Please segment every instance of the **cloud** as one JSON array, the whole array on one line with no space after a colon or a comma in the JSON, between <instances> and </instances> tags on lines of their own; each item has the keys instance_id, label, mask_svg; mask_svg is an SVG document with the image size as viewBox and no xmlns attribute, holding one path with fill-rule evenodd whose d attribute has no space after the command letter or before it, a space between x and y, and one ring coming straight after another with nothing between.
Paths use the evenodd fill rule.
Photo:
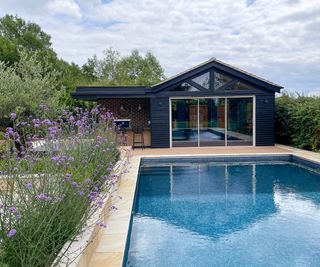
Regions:
<instances>
[{"instance_id":1,"label":"cloud","mask_svg":"<svg viewBox=\"0 0 320 267\"><path fill-rule=\"evenodd\" d=\"M34 1L2 0L0 15L7 13L13 13L40 24L52 37L53 47L63 59L82 64L95 53L101 55L103 50L111 46L117 49L123 54L128 54L131 50L136 48L143 53L150 51L156 55L165 69L168 76L172 75L210 58L215 57L280 84L291 90L320 90L320 45L320 33L319 29L320 21L320 2L316 0L244 0L240 1L224 0L203 0L199 1L185 0L133 0L129 1L125 0L104 1L100 0L54 0Z\"/></svg>"},{"instance_id":2,"label":"cloud","mask_svg":"<svg viewBox=\"0 0 320 267\"><path fill-rule=\"evenodd\" d=\"M56 0L52 1L48 1L46 8L47 8L49 13L53 15L64 15L79 19L82 17L80 8L76 2L72 0Z\"/></svg>"}]
</instances>

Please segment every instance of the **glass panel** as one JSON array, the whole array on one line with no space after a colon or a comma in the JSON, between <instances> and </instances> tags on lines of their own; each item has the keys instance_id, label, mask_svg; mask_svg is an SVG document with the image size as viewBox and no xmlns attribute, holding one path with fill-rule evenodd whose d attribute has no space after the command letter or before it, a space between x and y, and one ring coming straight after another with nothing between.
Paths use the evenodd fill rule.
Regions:
<instances>
[{"instance_id":1,"label":"glass panel","mask_svg":"<svg viewBox=\"0 0 320 267\"><path fill-rule=\"evenodd\" d=\"M253 144L253 98L229 98L227 104L227 146L242 145L246 146Z\"/></svg>"},{"instance_id":2,"label":"glass panel","mask_svg":"<svg viewBox=\"0 0 320 267\"><path fill-rule=\"evenodd\" d=\"M207 72L191 80L194 82L195 82L203 87L207 89L209 89L210 81L210 74L211 73Z\"/></svg>"},{"instance_id":3,"label":"glass panel","mask_svg":"<svg viewBox=\"0 0 320 267\"><path fill-rule=\"evenodd\" d=\"M194 99L173 99L172 102L172 147L185 147L198 146L198 100Z\"/></svg>"},{"instance_id":4,"label":"glass panel","mask_svg":"<svg viewBox=\"0 0 320 267\"><path fill-rule=\"evenodd\" d=\"M210 99L199 99L199 125L200 129L199 134L200 142L200 146L225 146L225 100L223 99L212 98Z\"/></svg>"},{"instance_id":5,"label":"glass panel","mask_svg":"<svg viewBox=\"0 0 320 267\"><path fill-rule=\"evenodd\" d=\"M214 86L214 90L218 90L218 89L232 80L233 79L229 77L220 73L216 72L214 72L215 81Z\"/></svg>"},{"instance_id":6,"label":"glass panel","mask_svg":"<svg viewBox=\"0 0 320 267\"><path fill-rule=\"evenodd\" d=\"M237 82L234 87L233 89L236 90L250 90L254 89L254 88L246 84L241 82Z\"/></svg>"},{"instance_id":7,"label":"glass panel","mask_svg":"<svg viewBox=\"0 0 320 267\"><path fill-rule=\"evenodd\" d=\"M195 92L200 91L200 90L196 88L185 82L176 86L169 90L171 91L175 91L179 92L183 91L188 92Z\"/></svg>"}]
</instances>

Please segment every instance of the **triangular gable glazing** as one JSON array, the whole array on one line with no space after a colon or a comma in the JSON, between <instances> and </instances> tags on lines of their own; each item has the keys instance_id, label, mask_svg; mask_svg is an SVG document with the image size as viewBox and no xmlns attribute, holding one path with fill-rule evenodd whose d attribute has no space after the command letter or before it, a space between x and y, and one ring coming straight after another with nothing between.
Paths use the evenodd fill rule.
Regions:
<instances>
[{"instance_id":1,"label":"triangular gable glazing","mask_svg":"<svg viewBox=\"0 0 320 267\"><path fill-rule=\"evenodd\" d=\"M216 72L214 72L214 80L215 78L214 86L214 90L219 90L219 88L223 86L233 80L229 77L223 74Z\"/></svg>"},{"instance_id":2,"label":"triangular gable glazing","mask_svg":"<svg viewBox=\"0 0 320 267\"><path fill-rule=\"evenodd\" d=\"M233 90L252 90L255 89L251 86L241 82L237 82L234 87Z\"/></svg>"},{"instance_id":3,"label":"triangular gable glazing","mask_svg":"<svg viewBox=\"0 0 320 267\"><path fill-rule=\"evenodd\" d=\"M198 84L204 88L209 90L210 86L210 73L208 72L205 73L192 79L192 81Z\"/></svg>"},{"instance_id":4,"label":"triangular gable glazing","mask_svg":"<svg viewBox=\"0 0 320 267\"><path fill-rule=\"evenodd\" d=\"M185 82L183 83L182 83L176 86L171 89L170 90L170 91L177 92L196 92L200 91L200 90L186 82Z\"/></svg>"}]
</instances>

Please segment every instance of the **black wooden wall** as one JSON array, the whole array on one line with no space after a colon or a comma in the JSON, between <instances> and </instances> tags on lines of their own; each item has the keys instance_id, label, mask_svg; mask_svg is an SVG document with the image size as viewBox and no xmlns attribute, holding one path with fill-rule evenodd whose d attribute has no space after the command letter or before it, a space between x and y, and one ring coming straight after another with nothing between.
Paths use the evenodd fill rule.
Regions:
<instances>
[{"instance_id":1,"label":"black wooden wall","mask_svg":"<svg viewBox=\"0 0 320 267\"><path fill-rule=\"evenodd\" d=\"M156 148L166 148L170 147L170 140L169 117L169 97L151 97L150 100L150 108L151 130L151 147Z\"/></svg>"},{"instance_id":2,"label":"black wooden wall","mask_svg":"<svg viewBox=\"0 0 320 267\"><path fill-rule=\"evenodd\" d=\"M275 101L275 97L274 93L270 93L266 94L260 94L256 95L256 146L274 146L274 121Z\"/></svg>"},{"instance_id":3,"label":"black wooden wall","mask_svg":"<svg viewBox=\"0 0 320 267\"><path fill-rule=\"evenodd\" d=\"M274 120L275 98L275 94L271 92L264 92L260 91L255 93L256 99L256 146L274 146ZM150 99L150 108L151 130L151 146L154 148L169 148L170 146L169 111L169 96L156 96L151 98ZM243 92L241 96L245 95Z\"/></svg>"}]
</instances>

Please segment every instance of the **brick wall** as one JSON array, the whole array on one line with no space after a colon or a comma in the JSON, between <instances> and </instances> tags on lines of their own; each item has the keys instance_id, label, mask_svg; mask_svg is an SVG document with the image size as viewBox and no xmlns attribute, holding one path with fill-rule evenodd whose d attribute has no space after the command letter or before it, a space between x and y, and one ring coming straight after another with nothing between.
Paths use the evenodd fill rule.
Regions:
<instances>
[{"instance_id":1,"label":"brick wall","mask_svg":"<svg viewBox=\"0 0 320 267\"><path fill-rule=\"evenodd\" d=\"M140 98L142 99L133 98L131 99L108 99L98 100L98 104L99 104L105 107L114 114L114 117L118 119L131 119L131 127L137 127L150 128L148 122L150 119L150 103L149 99ZM140 105L141 109L138 109Z\"/></svg>"}]
</instances>

